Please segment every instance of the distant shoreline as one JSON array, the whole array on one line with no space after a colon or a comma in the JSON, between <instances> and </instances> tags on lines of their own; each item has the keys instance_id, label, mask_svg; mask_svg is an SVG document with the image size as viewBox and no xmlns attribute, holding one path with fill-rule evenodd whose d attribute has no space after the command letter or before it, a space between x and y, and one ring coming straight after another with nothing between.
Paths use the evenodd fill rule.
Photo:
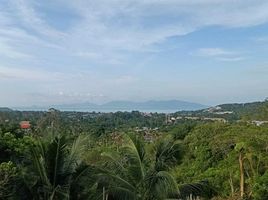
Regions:
<instances>
[{"instance_id":1,"label":"distant shoreline","mask_svg":"<svg viewBox=\"0 0 268 200\"><path fill-rule=\"evenodd\" d=\"M82 109L58 109L59 111L64 112L82 112L89 113L87 112L108 113L125 112L135 112L135 111L147 113L165 113L163 114L174 113L179 111L183 111L181 110L175 110L171 109L161 110L162 109L155 110L151 109L153 110L148 109L140 110L133 109L135 110L127 109L123 110L105 109L98 110ZM41 109L21 108L10 108L14 111L21 111L21 112L26 111L41 112L45 112L49 110L45 108L43 109L39 108ZM184 110L187 111L194 111L192 110Z\"/></svg>"}]
</instances>

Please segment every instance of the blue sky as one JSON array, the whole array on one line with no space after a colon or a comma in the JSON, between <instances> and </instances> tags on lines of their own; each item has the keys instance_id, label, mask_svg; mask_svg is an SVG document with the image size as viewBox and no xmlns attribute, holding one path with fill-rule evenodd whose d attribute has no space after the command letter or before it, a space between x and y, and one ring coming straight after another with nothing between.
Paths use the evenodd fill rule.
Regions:
<instances>
[{"instance_id":1,"label":"blue sky","mask_svg":"<svg viewBox=\"0 0 268 200\"><path fill-rule=\"evenodd\" d=\"M0 9L0 89L1 93L0 106L18 106L45 105L80 102L87 102L101 103L113 100L130 100L135 101L175 99L197 102L209 105L230 102L244 102L264 99L268 94L268 2L264 0L97 0L48 0L44 1L24 0L1 0Z\"/></svg>"}]
</instances>

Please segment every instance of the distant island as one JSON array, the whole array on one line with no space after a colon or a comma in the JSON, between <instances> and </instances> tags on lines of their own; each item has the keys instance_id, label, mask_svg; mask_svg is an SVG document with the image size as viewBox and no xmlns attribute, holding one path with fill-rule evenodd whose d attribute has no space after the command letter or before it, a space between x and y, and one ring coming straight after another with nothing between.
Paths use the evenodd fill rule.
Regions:
<instances>
[{"instance_id":1,"label":"distant island","mask_svg":"<svg viewBox=\"0 0 268 200\"><path fill-rule=\"evenodd\" d=\"M190 102L177 100L168 100L160 101L152 100L150 101L141 102L123 101L113 101L103 104L95 104L87 102L82 103L68 104L59 105L43 106L21 107L15 107L12 109L21 110L34 110L32 111L41 110L47 110L52 107L64 111L88 111L105 112L128 111L133 111L135 110L143 112L152 112L167 113L179 111L191 111L203 109L210 107L208 106L197 103Z\"/></svg>"},{"instance_id":2,"label":"distant island","mask_svg":"<svg viewBox=\"0 0 268 200\"><path fill-rule=\"evenodd\" d=\"M13 110L7 107L0 107L0 112L9 112L13 111Z\"/></svg>"}]
</instances>

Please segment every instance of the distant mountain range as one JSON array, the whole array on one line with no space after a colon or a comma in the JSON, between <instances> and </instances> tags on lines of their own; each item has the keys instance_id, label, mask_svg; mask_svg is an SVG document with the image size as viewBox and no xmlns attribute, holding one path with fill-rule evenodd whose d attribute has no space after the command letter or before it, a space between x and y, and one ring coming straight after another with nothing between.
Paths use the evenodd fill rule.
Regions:
<instances>
[{"instance_id":1,"label":"distant mountain range","mask_svg":"<svg viewBox=\"0 0 268 200\"><path fill-rule=\"evenodd\" d=\"M0 107L0 111L3 112L11 112L13 110L7 107Z\"/></svg>"},{"instance_id":2,"label":"distant mountain range","mask_svg":"<svg viewBox=\"0 0 268 200\"><path fill-rule=\"evenodd\" d=\"M18 107L13 109L22 110L46 110L52 107L63 111L87 111L106 112L127 111L131 111L135 110L147 112L173 112L185 110L186 111L203 109L208 107L208 106L197 103L190 102L184 101L176 100L156 101L153 100L149 101L142 102L122 101L112 101L101 105L90 103L65 104L63 105L52 105L48 107L35 106L29 107Z\"/></svg>"}]
</instances>

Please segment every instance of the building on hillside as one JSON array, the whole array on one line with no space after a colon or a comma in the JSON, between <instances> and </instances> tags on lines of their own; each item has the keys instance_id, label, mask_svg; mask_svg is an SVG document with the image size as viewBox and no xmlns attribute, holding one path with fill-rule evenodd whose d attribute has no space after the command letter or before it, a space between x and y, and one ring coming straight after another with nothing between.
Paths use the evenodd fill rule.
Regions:
<instances>
[{"instance_id":1,"label":"building on hillside","mask_svg":"<svg viewBox=\"0 0 268 200\"><path fill-rule=\"evenodd\" d=\"M207 112L212 113L216 111L218 111L222 109L220 106L214 106L216 107L211 107L207 109L206 109L202 112Z\"/></svg>"},{"instance_id":2,"label":"building on hillside","mask_svg":"<svg viewBox=\"0 0 268 200\"><path fill-rule=\"evenodd\" d=\"M172 122L176 121L176 118L175 117L171 117L170 119Z\"/></svg>"},{"instance_id":3,"label":"building on hillside","mask_svg":"<svg viewBox=\"0 0 268 200\"><path fill-rule=\"evenodd\" d=\"M200 120L200 117L196 117L188 116L183 117L186 119L193 120Z\"/></svg>"},{"instance_id":4,"label":"building on hillside","mask_svg":"<svg viewBox=\"0 0 268 200\"><path fill-rule=\"evenodd\" d=\"M260 126L264 124L267 124L268 122L268 121L259 121L255 120L251 122L257 126Z\"/></svg>"},{"instance_id":5,"label":"building on hillside","mask_svg":"<svg viewBox=\"0 0 268 200\"><path fill-rule=\"evenodd\" d=\"M223 118L212 118L207 117L203 118L203 120L214 121L215 121L226 123L227 121L227 120Z\"/></svg>"},{"instance_id":6,"label":"building on hillside","mask_svg":"<svg viewBox=\"0 0 268 200\"><path fill-rule=\"evenodd\" d=\"M232 111L224 111L220 112L214 112L214 114L221 115L228 114L232 114L234 112Z\"/></svg>"},{"instance_id":7,"label":"building on hillside","mask_svg":"<svg viewBox=\"0 0 268 200\"><path fill-rule=\"evenodd\" d=\"M23 129L28 129L32 126L31 125L29 121L21 121L20 124L20 128Z\"/></svg>"}]
</instances>

